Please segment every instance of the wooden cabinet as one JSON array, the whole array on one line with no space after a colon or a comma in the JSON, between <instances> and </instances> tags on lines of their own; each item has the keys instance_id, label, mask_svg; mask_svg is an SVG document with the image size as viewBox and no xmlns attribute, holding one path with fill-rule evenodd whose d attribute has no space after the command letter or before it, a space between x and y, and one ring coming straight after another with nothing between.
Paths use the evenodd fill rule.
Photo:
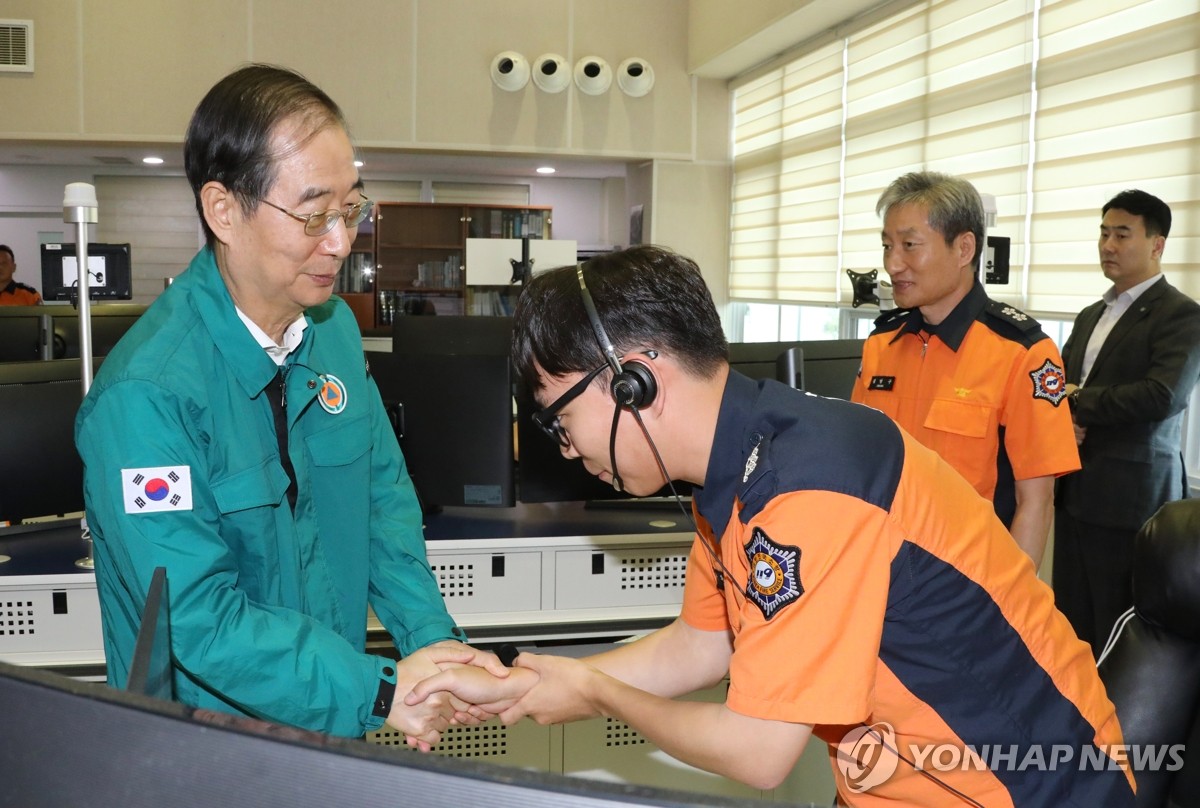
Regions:
<instances>
[{"instance_id":1,"label":"wooden cabinet","mask_svg":"<svg viewBox=\"0 0 1200 808\"><path fill-rule=\"evenodd\" d=\"M396 316L427 313L466 314L465 249L467 238L521 238L527 231L531 238L551 238L551 208L536 206L502 206L379 202L377 206L373 225L375 318L374 327L388 327Z\"/></svg>"},{"instance_id":2,"label":"wooden cabinet","mask_svg":"<svg viewBox=\"0 0 1200 808\"><path fill-rule=\"evenodd\" d=\"M374 237L373 220L370 218L361 223L350 254L345 261L335 283L334 292L346 302L354 313L360 329L364 332L376 326Z\"/></svg>"}]
</instances>

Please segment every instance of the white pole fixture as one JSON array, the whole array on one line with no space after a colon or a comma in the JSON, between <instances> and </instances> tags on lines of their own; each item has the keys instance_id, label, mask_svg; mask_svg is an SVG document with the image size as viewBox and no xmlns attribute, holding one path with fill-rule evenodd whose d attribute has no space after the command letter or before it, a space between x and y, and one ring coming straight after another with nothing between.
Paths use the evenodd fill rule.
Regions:
<instances>
[{"instance_id":1,"label":"white pole fixture","mask_svg":"<svg viewBox=\"0 0 1200 808\"><path fill-rule=\"evenodd\" d=\"M65 188L63 203L63 222L76 224L76 257L78 281L79 332L82 390L84 396L88 394L92 381L92 351L88 262L88 224L98 223L98 204L94 186L87 183L68 183ZM76 566L85 569L94 569L93 547L85 516L81 521L81 536L87 544L87 556L76 561Z\"/></svg>"}]
</instances>

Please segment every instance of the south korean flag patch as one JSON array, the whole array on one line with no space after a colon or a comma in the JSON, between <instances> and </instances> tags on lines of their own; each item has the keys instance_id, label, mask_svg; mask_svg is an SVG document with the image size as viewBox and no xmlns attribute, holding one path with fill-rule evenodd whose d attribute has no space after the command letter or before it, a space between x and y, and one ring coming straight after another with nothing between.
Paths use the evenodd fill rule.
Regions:
<instances>
[{"instance_id":1,"label":"south korean flag patch","mask_svg":"<svg viewBox=\"0 0 1200 808\"><path fill-rule=\"evenodd\" d=\"M799 564L801 553L799 547L780 545L771 540L761 528L754 528L751 539L745 546L750 568L750 574L746 587L746 598L754 603L768 620L787 605L797 600L804 592L799 573Z\"/></svg>"},{"instance_id":2,"label":"south korean flag patch","mask_svg":"<svg viewBox=\"0 0 1200 808\"><path fill-rule=\"evenodd\" d=\"M189 511L193 508L190 466L173 466L130 469L122 469L121 475L125 514L140 514L169 511Z\"/></svg>"}]
</instances>

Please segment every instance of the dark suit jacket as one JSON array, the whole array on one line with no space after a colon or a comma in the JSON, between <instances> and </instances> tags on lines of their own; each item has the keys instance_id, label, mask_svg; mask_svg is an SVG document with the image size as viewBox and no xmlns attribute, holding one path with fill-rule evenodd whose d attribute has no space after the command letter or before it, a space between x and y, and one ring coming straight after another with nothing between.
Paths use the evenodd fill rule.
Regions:
<instances>
[{"instance_id":1,"label":"dark suit jacket","mask_svg":"<svg viewBox=\"0 0 1200 808\"><path fill-rule=\"evenodd\" d=\"M1163 503L1187 496L1187 483L1181 448L1181 423L1200 370L1200 306L1162 278L1141 295L1115 325L1102 346L1087 381L1076 399L1075 419L1088 432L1080 450L1082 470L1059 479L1056 503L1075 519L1116 528L1138 529ZM1080 312L1062 352L1068 382L1078 384L1087 343L1106 305L1101 300Z\"/></svg>"}]
</instances>

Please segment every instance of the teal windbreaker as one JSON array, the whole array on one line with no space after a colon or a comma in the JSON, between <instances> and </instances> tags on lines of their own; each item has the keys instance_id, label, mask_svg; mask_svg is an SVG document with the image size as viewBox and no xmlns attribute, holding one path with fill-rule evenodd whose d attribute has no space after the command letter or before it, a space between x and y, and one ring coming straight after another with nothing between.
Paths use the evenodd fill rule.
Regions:
<instances>
[{"instance_id":1,"label":"teal windbreaker","mask_svg":"<svg viewBox=\"0 0 1200 808\"><path fill-rule=\"evenodd\" d=\"M264 391L279 370L240 320L209 249L204 248L104 361L77 417L75 436L85 467L86 516L93 535L109 684L124 686L148 585L155 567L167 568L177 698L184 703L345 736L358 736L383 724L371 711L389 660L365 653L368 602L404 655L438 640L464 638L447 611L426 558L419 508L397 443L364 361L361 338L350 309L337 297L305 313L309 326L285 365L289 452L298 487L295 512L289 507L271 406Z\"/></svg>"}]
</instances>

